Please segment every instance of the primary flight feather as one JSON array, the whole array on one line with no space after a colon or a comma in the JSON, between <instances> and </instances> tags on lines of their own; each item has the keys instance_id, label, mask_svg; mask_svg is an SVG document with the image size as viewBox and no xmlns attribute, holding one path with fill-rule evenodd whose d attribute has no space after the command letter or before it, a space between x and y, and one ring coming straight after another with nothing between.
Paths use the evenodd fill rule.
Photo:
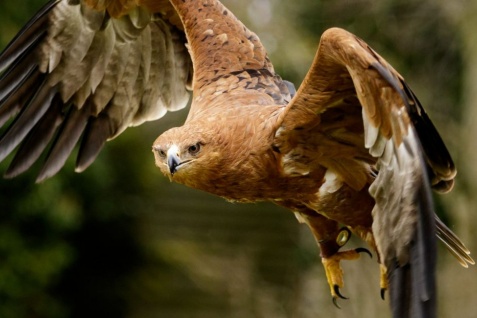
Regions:
<instances>
[{"instance_id":1,"label":"primary flight feather","mask_svg":"<svg viewBox=\"0 0 477 318\"><path fill-rule=\"evenodd\" d=\"M217 0L53 0L46 4L20 32L0 55L0 126L8 124L0 139L0 161L15 152L5 177L14 177L30 168L46 148L50 147L37 182L57 174L78 142L77 171L83 171L93 162L106 141L116 137L128 127L158 119L170 111L184 108L192 95L192 102L185 125L167 131L156 139L153 146L156 165L170 180L238 202L269 201L292 210L300 221L309 226L319 246L333 301L342 298L343 276L339 261L357 258L368 249L341 250L353 233L362 239L377 253L381 268L381 290L390 290L393 317L435 317L435 297L436 234L463 266L474 263L467 248L434 214L431 191L447 192L452 188L456 171L448 151L415 95L400 75L362 40L342 29L329 29L323 34L313 63L298 91L276 73L260 40Z\"/></svg>"}]
</instances>

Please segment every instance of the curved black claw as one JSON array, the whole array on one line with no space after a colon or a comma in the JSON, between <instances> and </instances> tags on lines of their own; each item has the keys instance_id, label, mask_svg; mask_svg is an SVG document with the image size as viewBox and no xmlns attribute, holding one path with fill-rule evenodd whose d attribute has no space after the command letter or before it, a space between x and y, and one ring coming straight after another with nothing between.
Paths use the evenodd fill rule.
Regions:
<instances>
[{"instance_id":1,"label":"curved black claw","mask_svg":"<svg viewBox=\"0 0 477 318\"><path fill-rule=\"evenodd\" d=\"M339 309L340 309L342 308L338 305L337 301L338 297L334 296L332 298L333 303L335 306L336 307Z\"/></svg>"},{"instance_id":2,"label":"curved black claw","mask_svg":"<svg viewBox=\"0 0 477 318\"><path fill-rule=\"evenodd\" d=\"M385 300L385 296L387 289L385 288L381 288L381 291L380 292L382 300Z\"/></svg>"},{"instance_id":3,"label":"curved black claw","mask_svg":"<svg viewBox=\"0 0 477 318\"><path fill-rule=\"evenodd\" d=\"M334 305L339 309L341 309L341 308L338 304L337 299L338 301L338 297L342 299L348 299L348 298L342 295L340 291L339 286L335 284L333 287L334 291L337 296L333 296L332 299Z\"/></svg>"},{"instance_id":4,"label":"curved black claw","mask_svg":"<svg viewBox=\"0 0 477 318\"><path fill-rule=\"evenodd\" d=\"M356 248L355 251L359 253L366 253L371 257L369 258L373 258L372 254L368 249L360 247L361 248Z\"/></svg>"},{"instance_id":5,"label":"curved black claw","mask_svg":"<svg viewBox=\"0 0 477 318\"><path fill-rule=\"evenodd\" d=\"M342 295L340 291L339 286L335 284L334 286L333 284L334 291L338 297L340 297L342 299L349 299L349 298Z\"/></svg>"}]
</instances>

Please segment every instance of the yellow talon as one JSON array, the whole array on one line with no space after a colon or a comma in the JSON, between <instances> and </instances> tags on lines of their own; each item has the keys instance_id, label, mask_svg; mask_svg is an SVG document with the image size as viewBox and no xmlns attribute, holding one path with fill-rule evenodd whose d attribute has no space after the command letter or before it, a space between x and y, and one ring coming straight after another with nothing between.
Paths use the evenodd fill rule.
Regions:
<instances>
[{"instance_id":1,"label":"yellow talon","mask_svg":"<svg viewBox=\"0 0 477 318\"><path fill-rule=\"evenodd\" d=\"M343 288L344 284L343 279L343 272L339 263L343 260L354 260L360 258L360 253L364 252L370 255L372 254L366 249L364 248L357 248L357 249L338 252L333 255L329 257L322 257L322 261L332 297L334 303L337 308L341 308L337 303L337 298L345 299L349 299L342 295L339 288Z\"/></svg>"}]
</instances>

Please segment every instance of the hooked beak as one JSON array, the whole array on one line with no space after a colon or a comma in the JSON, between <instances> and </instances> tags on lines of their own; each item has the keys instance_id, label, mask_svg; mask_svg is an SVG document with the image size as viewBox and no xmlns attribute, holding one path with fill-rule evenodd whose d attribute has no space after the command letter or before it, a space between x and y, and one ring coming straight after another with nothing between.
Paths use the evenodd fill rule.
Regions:
<instances>
[{"instance_id":1,"label":"hooked beak","mask_svg":"<svg viewBox=\"0 0 477 318\"><path fill-rule=\"evenodd\" d=\"M171 175L175 175L173 174L177 171L177 167L181 164L181 161L177 153L173 152L172 153L168 152L167 157L167 162Z\"/></svg>"},{"instance_id":2,"label":"hooked beak","mask_svg":"<svg viewBox=\"0 0 477 318\"><path fill-rule=\"evenodd\" d=\"M179 166L183 163L180 158L179 153L180 155L180 150L178 146L174 145L173 145L168 149L167 154L167 163L172 177L177 171Z\"/></svg>"}]
</instances>

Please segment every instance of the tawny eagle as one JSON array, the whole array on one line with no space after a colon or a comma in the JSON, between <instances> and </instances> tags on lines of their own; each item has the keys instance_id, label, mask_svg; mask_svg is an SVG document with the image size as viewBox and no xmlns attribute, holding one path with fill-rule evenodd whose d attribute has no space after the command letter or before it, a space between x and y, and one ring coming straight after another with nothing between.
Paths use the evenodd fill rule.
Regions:
<instances>
[{"instance_id":1,"label":"tawny eagle","mask_svg":"<svg viewBox=\"0 0 477 318\"><path fill-rule=\"evenodd\" d=\"M361 39L341 29L329 29L323 34L313 63L298 91L276 73L260 40L217 0L52 0L39 11L11 42L0 56L0 127L8 123L0 140L0 161L16 151L5 176L11 178L27 170L50 144L50 150L36 181L42 181L58 172L77 143L79 148L75 170L82 171L92 163L106 141L120 135L127 127L158 119L170 111L186 107L192 91L192 103L184 126L169 130L157 138L152 147L157 167L173 181L218 195L228 200L242 202L269 201L292 210L299 220L309 226L321 250L321 256L334 301L342 296L343 276L339 261L358 258L367 249L341 250L353 233L362 239L377 253L381 268L381 289L390 289L393 317L435 317L435 297L436 234L464 266L474 263L463 243L435 216L430 191L447 192L452 188L456 172L451 158L439 135L414 94L400 75Z\"/></svg>"}]
</instances>

